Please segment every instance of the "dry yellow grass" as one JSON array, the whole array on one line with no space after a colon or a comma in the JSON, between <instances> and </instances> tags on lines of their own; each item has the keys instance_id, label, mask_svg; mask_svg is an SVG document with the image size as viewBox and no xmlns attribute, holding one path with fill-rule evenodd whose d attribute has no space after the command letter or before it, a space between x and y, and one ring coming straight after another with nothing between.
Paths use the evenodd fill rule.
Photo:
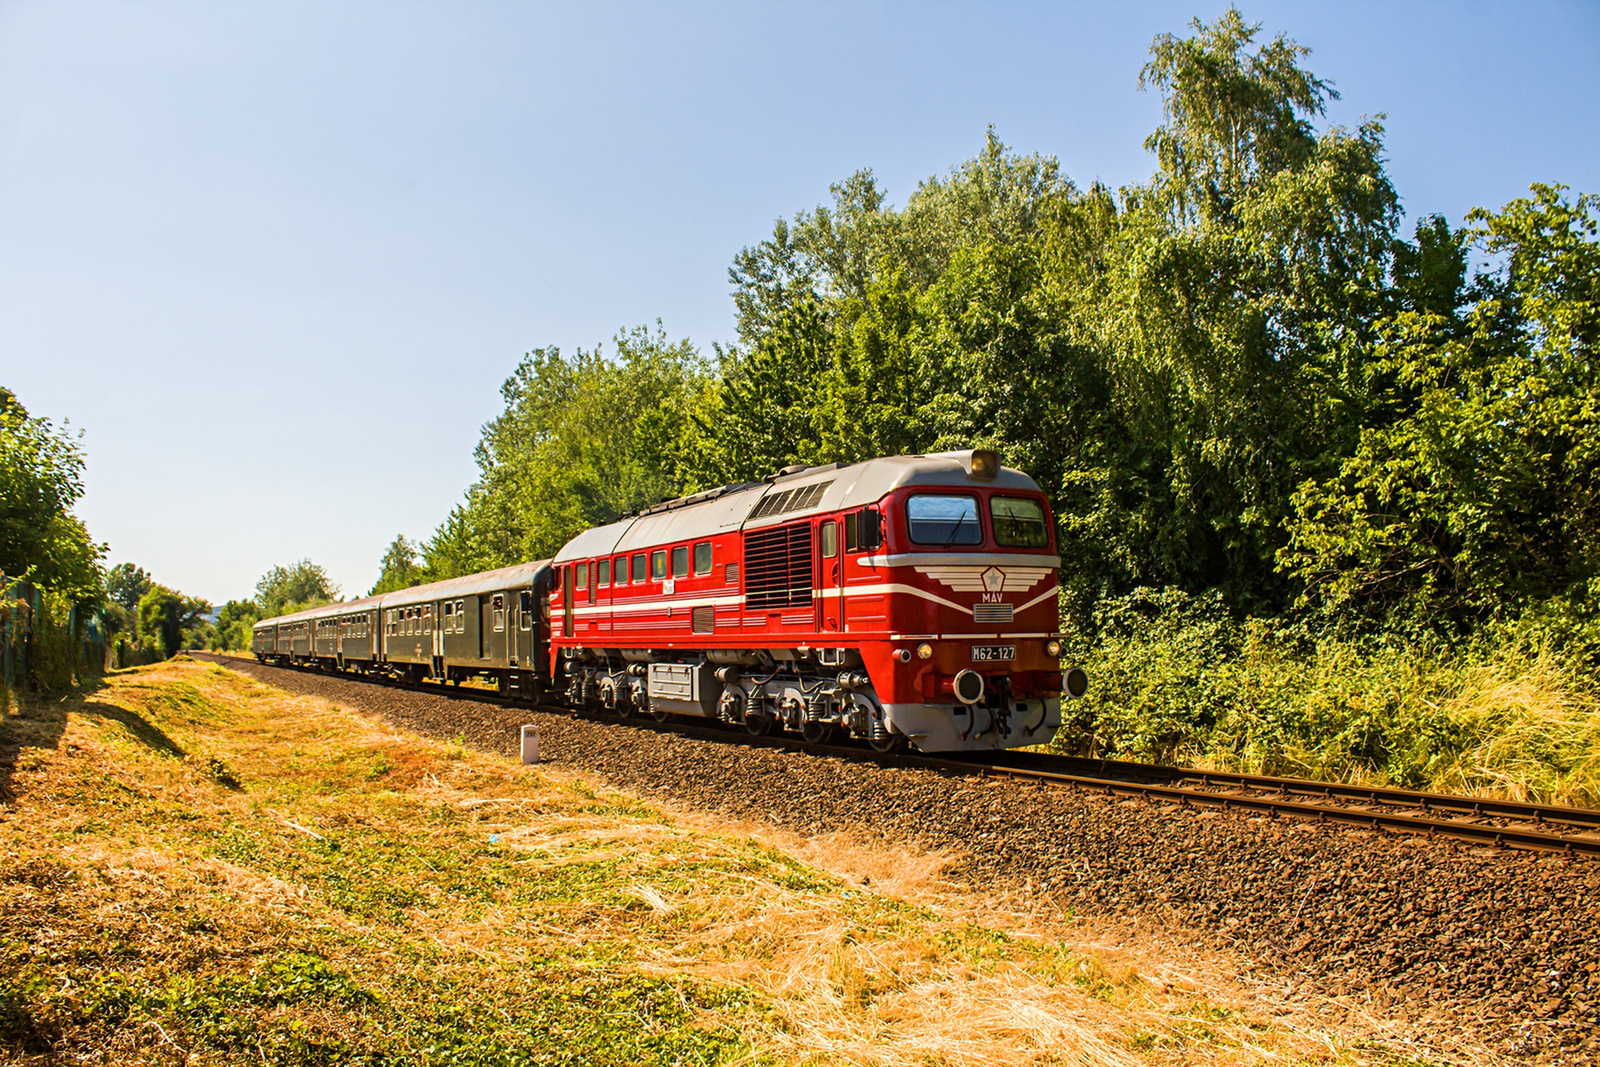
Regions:
<instances>
[{"instance_id":1,"label":"dry yellow grass","mask_svg":"<svg viewBox=\"0 0 1600 1067\"><path fill-rule=\"evenodd\" d=\"M7 744L20 746L0 811L0 1041L9 1060L106 1054L108 1062L437 1063L1249 1064L1394 1062L1378 1020L1326 1016L1317 1002L1273 993L1234 978L1230 962L1170 937L1128 941L1128 931L1076 922L1039 898L978 893L943 878L950 858L840 837L806 840L658 808L585 780L422 739L323 701L291 696L220 668L179 662L114 674L99 691L23 711L4 722Z\"/></svg>"}]
</instances>

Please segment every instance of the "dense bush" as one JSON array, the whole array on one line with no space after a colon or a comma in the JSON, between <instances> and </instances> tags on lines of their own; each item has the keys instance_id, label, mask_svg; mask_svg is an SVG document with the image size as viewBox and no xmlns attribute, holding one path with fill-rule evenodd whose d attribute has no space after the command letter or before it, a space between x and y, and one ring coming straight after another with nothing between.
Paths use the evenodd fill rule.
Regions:
<instances>
[{"instance_id":1,"label":"dense bush","mask_svg":"<svg viewBox=\"0 0 1600 1067\"><path fill-rule=\"evenodd\" d=\"M1597 633L1595 622L1556 604L1504 626L1487 627L1472 641L1451 646L1430 632L1365 635L1264 619L1236 620L1218 595L1144 589L1103 601L1097 609L1097 636L1072 651L1093 679L1086 698L1068 706L1068 724L1056 747L1079 753L1309 777L1381 781L1422 788L1474 791L1600 804L1600 707L1586 655Z\"/></svg>"}]
</instances>

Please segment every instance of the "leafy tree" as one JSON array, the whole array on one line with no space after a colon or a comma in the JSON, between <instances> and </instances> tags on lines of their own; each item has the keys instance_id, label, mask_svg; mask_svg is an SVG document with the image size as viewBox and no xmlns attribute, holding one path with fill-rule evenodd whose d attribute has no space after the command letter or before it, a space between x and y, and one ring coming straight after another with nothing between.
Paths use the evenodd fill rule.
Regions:
<instances>
[{"instance_id":1,"label":"leafy tree","mask_svg":"<svg viewBox=\"0 0 1600 1067\"><path fill-rule=\"evenodd\" d=\"M104 585L107 598L131 612L136 611L140 601L153 584L151 577L141 568L129 562L124 562L109 569L106 573Z\"/></svg>"},{"instance_id":2,"label":"leafy tree","mask_svg":"<svg viewBox=\"0 0 1600 1067\"><path fill-rule=\"evenodd\" d=\"M1600 573L1600 407L1600 197L1565 198L1560 187L1535 185L1532 198L1519 198L1497 213L1473 211L1466 235L1489 260L1504 264L1477 277L1464 314L1457 317L1449 291L1465 269L1458 242L1438 239L1436 223L1424 222L1436 245L1455 250L1456 262L1432 267L1434 297L1409 301L1406 309L1384 321L1367 370L1376 397L1357 445L1330 477L1304 482L1295 494L1290 542L1279 555L1282 566L1305 584L1305 597L1381 615L1399 610L1409 617L1464 621L1518 612L1553 595L1587 599L1593 576ZM1430 271L1418 268L1413 276L1427 281Z\"/></svg>"},{"instance_id":3,"label":"leafy tree","mask_svg":"<svg viewBox=\"0 0 1600 1067\"><path fill-rule=\"evenodd\" d=\"M56 429L48 419L31 417L11 391L0 387L0 573L28 580L80 603L94 602L101 594L100 563L106 547L95 543L71 510L82 495L83 455L78 436Z\"/></svg>"},{"instance_id":4,"label":"leafy tree","mask_svg":"<svg viewBox=\"0 0 1600 1067\"><path fill-rule=\"evenodd\" d=\"M333 602L339 598L339 586L331 581L324 568L308 559L303 559L287 566L274 566L257 582L255 602L260 611L260 618L269 618Z\"/></svg>"},{"instance_id":5,"label":"leafy tree","mask_svg":"<svg viewBox=\"0 0 1600 1067\"><path fill-rule=\"evenodd\" d=\"M259 608L253 600L229 600L218 610L216 623L210 636L210 647L222 651L246 650L250 647L254 624L259 620Z\"/></svg>"},{"instance_id":6,"label":"leafy tree","mask_svg":"<svg viewBox=\"0 0 1600 1067\"><path fill-rule=\"evenodd\" d=\"M416 545L402 535L398 535L385 552L380 565L380 576L368 595L375 595L407 588L422 581Z\"/></svg>"},{"instance_id":7,"label":"leafy tree","mask_svg":"<svg viewBox=\"0 0 1600 1067\"><path fill-rule=\"evenodd\" d=\"M204 600L189 597L159 584L152 584L138 604L138 632L141 640L161 649L169 658L185 646L185 632L195 627L202 621L201 617L210 611L210 605Z\"/></svg>"},{"instance_id":8,"label":"leafy tree","mask_svg":"<svg viewBox=\"0 0 1600 1067\"><path fill-rule=\"evenodd\" d=\"M616 356L581 349L569 358L553 347L530 352L501 388L506 410L486 426L476 452L481 475L461 503L422 548L426 576L435 579L549 556L576 532L670 497L687 488L680 471L687 468L696 430L695 414L707 383L707 368L688 342L670 342L658 324L655 333L641 327L615 337Z\"/></svg>"}]
</instances>

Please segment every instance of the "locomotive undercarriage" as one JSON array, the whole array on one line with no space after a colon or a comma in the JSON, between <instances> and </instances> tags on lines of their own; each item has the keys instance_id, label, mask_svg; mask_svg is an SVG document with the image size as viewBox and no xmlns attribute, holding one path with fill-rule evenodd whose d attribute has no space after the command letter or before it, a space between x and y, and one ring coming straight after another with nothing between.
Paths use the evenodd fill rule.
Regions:
<instances>
[{"instance_id":1,"label":"locomotive undercarriage","mask_svg":"<svg viewBox=\"0 0 1600 1067\"><path fill-rule=\"evenodd\" d=\"M758 736L778 731L796 734L815 743L846 737L863 741L877 751L890 752L910 744L927 751L986 749L1041 743L1048 740L1060 723L1059 700L1013 699L1007 679L993 685L978 704L883 704L853 650L710 652L692 658L681 652L566 650L560 662L567 702L574 707L601 710L622 716L650 715L661 721L674 714L713 719Z\"/></svg>"}]
</instances>

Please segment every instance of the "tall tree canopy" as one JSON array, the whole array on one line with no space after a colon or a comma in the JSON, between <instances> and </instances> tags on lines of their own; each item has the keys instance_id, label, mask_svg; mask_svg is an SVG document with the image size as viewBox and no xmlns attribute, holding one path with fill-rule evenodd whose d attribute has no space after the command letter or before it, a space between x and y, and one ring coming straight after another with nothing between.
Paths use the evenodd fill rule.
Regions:
<instances>
[{"instance_id":1,"label":"tall tree canopy","mask_svg":"<svg viewBox=\"0 0 1600 1067\"><path fill-rule=\"evenodd\" d=\"M104 546L96 544L71 510L82 495L83 454L77 436L56 428L48 419L32 417L9 389L0 388L0 572L11 578L23 578L79 602L95 601L101 594L101 567Z\"/></svg>"},{"instance_id":2,"label":"tall tree canopy","mask_svg":"<svg viewBox=\"0 0 1600 1067\"><path fill-rule=\"evenodd\" d=\"M403 535L398 535L386 551L380 563L380 576L367 595L371 596L403 589L419 583L421 572L416 545Z\"/></svg>"},{"instance_id":3,"label":"tall tree canopy","mask_svg":"<svg viewBox=\"0 0 1600 1067\"><path fill-rule=\"evenodd\" d=\"M303 559L287 566L273 566L257 583L255 601L264 619L333 602L339 598L340 588L330 578L324 568L308 559Z\"/></svg>"},{"instance_id":4,"label":"tall tree canopy","mask_svg":"<svg viewBox=\"0 0 1600 1067\"><path fill-rule=\"evenodd\" d=\"M1322 122L1334 87L1305 67L1308 51L1282 35L1270 39L1234 11L1155 40L1138 84L1161 95L1163 120L1147 141L1156 169L1143 184L1078 187L1051 158L1011 152L990 129L975 157L919 185L898 208L866 169L832 186L830 202L776 222L769 237L739 251L730 269L739 343L703 360L689 344L643 329L620 334L612 351L532 351L502 387L506 410L482 432L477 483L423 547L422 577L440 577L549 555L573 533L677 493L760 477L792 462L849 462L876 455L989 445L1040 480L1059 515L1067 622L1091 629L1097 602L1146 586L1212 592L1233 611L1270 615L1301 608L1379 621L1397 613L1456 628L1551 596L1598 601L1594 355L1600 271L1594 199L1544 185L1499 212L1477 211L1461 231L1432 216L1402 237L1398 196L1384 168L1382 122L1371 118L1352 131ZM1489 266L1468 278L1471 250Z\"/></svg>"}]
</instances>

